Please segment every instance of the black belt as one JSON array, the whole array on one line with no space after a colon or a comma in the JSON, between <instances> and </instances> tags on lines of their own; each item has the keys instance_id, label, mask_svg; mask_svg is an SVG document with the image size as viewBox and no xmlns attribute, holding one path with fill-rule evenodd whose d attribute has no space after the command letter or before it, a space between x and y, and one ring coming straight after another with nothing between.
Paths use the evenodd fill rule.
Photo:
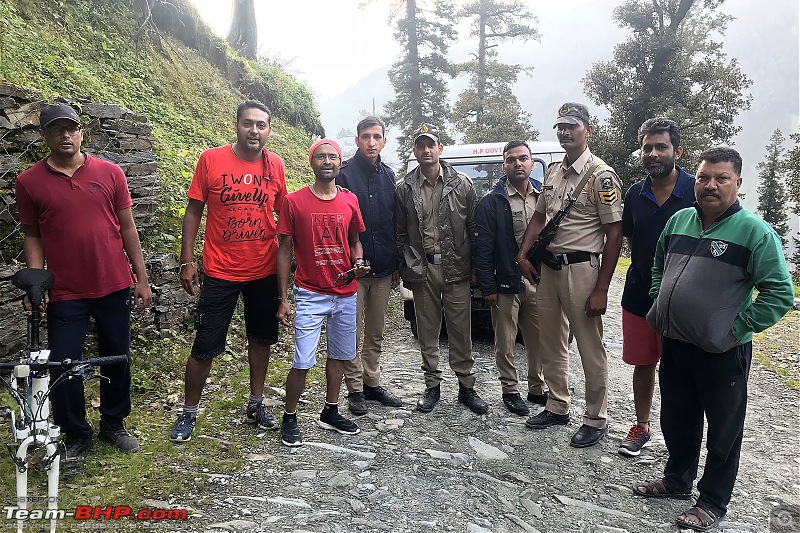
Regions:
<instances>
[{"instance_id":1,"label":"black belt","mask_svg":"<svg viewBox=\"0 0 800 533\"><path fill-rule=\"evenodd\" d=\"M441 253L433 254L429 253L425 253L425 256L428 263L436 265L440 265L442 262L442 255Z\"/></svg>"},{"instance_id":2,"label":"black belt","mask_svg":"<svg viewBox=\"0 0 800 533\"><path fill-rule=\"evenodd\" d=\"M599 255L595 253L585 252L568 252L570 253L558 254L554 254L560 261L562 265L575 264L590 261L592 257L596 257Z\"/></svg>"}]
</instances>

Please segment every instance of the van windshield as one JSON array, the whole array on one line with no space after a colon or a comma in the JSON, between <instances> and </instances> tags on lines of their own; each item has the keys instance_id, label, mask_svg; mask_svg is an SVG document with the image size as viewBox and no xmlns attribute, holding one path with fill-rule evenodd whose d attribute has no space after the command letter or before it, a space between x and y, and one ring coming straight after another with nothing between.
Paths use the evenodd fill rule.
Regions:
<instances>
[{"instance_id":1,"label":"van windshield","mask_svg":"<svg viewBox=\"0 0 800 533\"><path fill-rule=\"evenodd\" d=\"M476 193L479 198L483 196L492 189L503 175L502 162L486 162L476 163L449 161L457 171L464 173L472 180ZM531 176L540 182L544 180L545 164L540 160L534 158L534 164Z\"/></svg>"}]
</instances>

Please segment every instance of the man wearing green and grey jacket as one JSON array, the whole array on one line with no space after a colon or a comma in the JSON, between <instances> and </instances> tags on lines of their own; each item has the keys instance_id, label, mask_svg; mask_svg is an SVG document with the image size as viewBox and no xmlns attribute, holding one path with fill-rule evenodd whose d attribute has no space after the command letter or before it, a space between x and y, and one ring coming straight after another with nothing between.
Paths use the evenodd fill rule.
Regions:
<instances>
[{"instance_id":1,"label":"man wearing green and grey jacket","mask_svg":"<svg viewBox=\"0 0 800 533\"><path fill-rule=\"evenodd\" d=\"M701 154L695 184L696 206L678 212L670 218L657 244L650 295L655 300L646 320L662 336L662 352L659 379L661 394L661 427L669 453L663 480L639 483L633 490L641 496L689 499L697 472L703 433L704 416L708 420L707 455L704 472L697 485L699 495L696 504L677 518L678 526L704 530L716 524L726 513L738 471L747 400L747 383L752 353L752 334L774 325L793 305L793 289L779 237L767 223L740 206L736 196L741 184L742 159L736 150L721 147L707 150ZM754 289L758 289L758 297L753 301Z\"/></svg>"}]
</instances>

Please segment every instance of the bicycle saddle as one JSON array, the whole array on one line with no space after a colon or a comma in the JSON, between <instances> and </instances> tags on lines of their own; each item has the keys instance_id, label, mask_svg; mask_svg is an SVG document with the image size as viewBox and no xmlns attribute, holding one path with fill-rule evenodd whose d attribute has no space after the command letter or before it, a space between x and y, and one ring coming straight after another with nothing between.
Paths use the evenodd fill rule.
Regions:
<instances>
[{"instance_id":1,"label":"bicycle saddle","mask_svg":"<svg viewBox=\"0 0 800 533\"><path fill-rule=\"evenodd\" d=\"M16 272L11 279L12 284L16 287L26 292L32 305L37 307L43 301L44 292L51 288L54 282L54 277L48 270L35 268L25 268Z\"/></svg>"}]
</instances>

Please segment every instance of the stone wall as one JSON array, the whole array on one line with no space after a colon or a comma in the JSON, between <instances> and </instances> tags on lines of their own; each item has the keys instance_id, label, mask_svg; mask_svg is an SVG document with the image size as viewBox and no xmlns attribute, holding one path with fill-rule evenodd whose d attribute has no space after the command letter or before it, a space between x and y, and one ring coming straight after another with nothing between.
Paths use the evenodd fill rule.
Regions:
<instances>
[{"instance_id":1,"label":"stone wall","mask_svg":"<svg viewBox=\"0 0 800 533\"><path fill-rule=\"evenodd\" d=\"M0 84L0 360L6 360L25 346L26 318L21 311L22 293L10 284L10 278L24 263L22 256L22 238L14 196L14 185L17 174L48 154L38 131L40 109L48 103L31 91L12 85ZM152 126L145 117L118 106L79 100L60 100L76 108L84 124L84 150L97 157L119 164L126 174L133 203L132 211L142 239L154 228L158 203L157 159L153 151L155 141L152 135ZM145 251L145 259L154 293L154 304L151 309L134 315L134 319L143 331L153 334L187 323L193 309L192 298L185 293L178 282L178 261L173 254L152 254Z\"/></svg>"}]
</instances>

